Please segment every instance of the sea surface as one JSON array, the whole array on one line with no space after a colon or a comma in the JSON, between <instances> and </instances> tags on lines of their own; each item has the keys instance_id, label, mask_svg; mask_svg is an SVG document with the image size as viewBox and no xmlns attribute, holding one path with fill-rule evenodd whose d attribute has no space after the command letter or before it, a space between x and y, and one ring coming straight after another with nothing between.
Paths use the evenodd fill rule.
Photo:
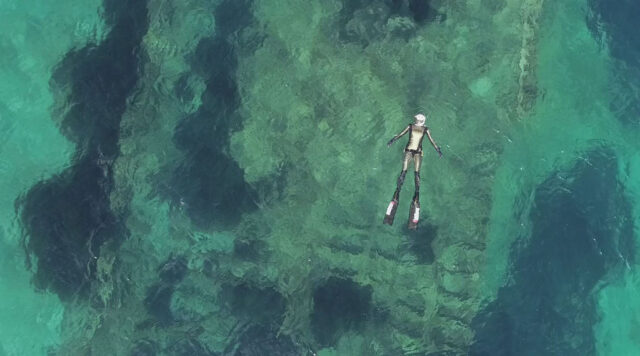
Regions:
<instances>
[{"instance_id":1,"label":"sea surface","mask_svg":"<svg viewBox=\"0 0 640 356\"><path fill-rule=\"evenodd\" d=\"M488 355L640 355L640 37L640 3L636 0L321 0L102 0L32 1L0 0L0 317L0 356L27 355L319 355L422 355L427 356ZM403 184L394 225L381 223L400 176L405 135L389 148L387 142L406 127L417 113L427 113L427 127L444 154L441 159L426 138L419 178L411 165ZM417 177L420 183L420 221L415 231L406 226Z\"/></svg>"}]
</instances>

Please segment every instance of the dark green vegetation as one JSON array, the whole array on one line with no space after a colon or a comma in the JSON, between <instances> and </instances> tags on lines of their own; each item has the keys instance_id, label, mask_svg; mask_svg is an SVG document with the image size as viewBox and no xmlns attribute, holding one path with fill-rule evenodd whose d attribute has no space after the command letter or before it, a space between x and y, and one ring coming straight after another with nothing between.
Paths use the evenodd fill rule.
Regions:
<instances>
[{"instance_id":1,"label":"dark green vegetation","mask_svg":"<svg viewBox=\"0 0 640 356\"><path fill-rule=\"evenodd\" d=\"M238 223L243 213L256 207L255 202L256 194L243 180L242 171L228 153L228 142L231 132L240 129L242 118L237 111L240 104L240 100L235 75L237 65L236 50L228 37L239 33L253 22L251 14L251 0L234 1L228 0L220 3L215 10L215 35L200 41L190 61L192 71L205 78L206 89L202 93L200 109L182 120L176 128L174 137L177 147L185 152L185 159L174 171L170 180L162 185L160 189L171 198L174 204L185 204L188 213L195 225L201 228L210 228L217 225L234 225ZM191 95L187 92L181 95Z\"/></svg>"},{"instance_id":2,"label":"dark green vegetation","mask_svg":"<svg viewBox=\"0 0 640 356\"><path fill-rule=\"evenodd\" d=\"M85 295L95 277L96 260L100 255L100 248L107 240L117 244L126 237L126 230L121 216L117 216L110 208L109 194L113 186L112 165L119 155L118 141L121 118L127 107L127 98L133 93L144 58L139 45L148 27L146 3L142 0L132 3L110 0L105 0L104 5L104 16L111 29L105 41L69 52L58 66L51 80L51 88L58 93L59 121L60 131L77 146L72 165L67 169L49 180L38 183L21 199L22 221L26 230L28 254L35 254L38 262L34 282L40 288L50 288L65 300L80 294Z\"/></svg>"}]
</instances>

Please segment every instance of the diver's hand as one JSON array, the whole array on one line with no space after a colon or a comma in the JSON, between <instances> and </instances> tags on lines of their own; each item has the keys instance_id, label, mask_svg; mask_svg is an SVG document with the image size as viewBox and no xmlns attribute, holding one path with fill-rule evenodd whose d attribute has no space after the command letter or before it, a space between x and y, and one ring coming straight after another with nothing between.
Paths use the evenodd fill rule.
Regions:
<instances>
[{"instance_id":1,"label":"diver's hand","mask_svg":"<svg viewBox=\"0 0 640 356\"><path fill-rule=\"evenodd\" d=\"M388 147L389 147L395 142L394 139L392 139L388 141L387 146Z\"/></svg>"},{"instance_id":2,"label":"diver's hand","mask_svg":"<svg viewBox=\"0 0 640 356\"><path fill-rule=\"evenodd\" d=\"M443 156L442 152L440 147L436 147L436 151L438 152L439 156L439 158L442 158Z\"/></svg>"}]
</instances>

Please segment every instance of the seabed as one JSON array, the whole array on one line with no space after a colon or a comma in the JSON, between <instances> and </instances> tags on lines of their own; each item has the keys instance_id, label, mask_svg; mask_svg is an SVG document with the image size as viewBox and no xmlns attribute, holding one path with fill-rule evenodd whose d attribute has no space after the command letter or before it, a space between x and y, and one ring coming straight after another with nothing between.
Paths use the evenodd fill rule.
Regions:
<instances>
[{"instance_id":1,"label":"seabed","mask_svg":"<svg viewBox=\"0 0 640 356\"><path fill-rule=\"evenodd\" d=\"M0 219L0 355L40 355L635 355L640 351L640 271L636 255L640 217L640 5L634 0L481 0L459 1L427 0L182 0L23 2L0 1ZM441 160L426 142L421 174L420 221L417 230L406 229L414 179L405 181L394 226L381 224L401 167L402 141L388 149L385 144L420 112L430 113L426 124L445 155Z\"/></svg>"}]
</instances>

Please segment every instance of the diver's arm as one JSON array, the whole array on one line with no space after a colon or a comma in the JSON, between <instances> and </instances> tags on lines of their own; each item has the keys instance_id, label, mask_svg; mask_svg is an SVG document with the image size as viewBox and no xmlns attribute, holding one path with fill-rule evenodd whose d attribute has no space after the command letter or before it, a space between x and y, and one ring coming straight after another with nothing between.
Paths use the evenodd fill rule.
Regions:
<instances>
[{"instance_id":1,"label":"diver's arm","mask_svg":"<svg viewBox=\"0 0 640 356\"><path fill-rule=\"evenodd\" d=\"M409 132L410 125L406 125L408 126L401 132L392 138L387 144L388 148L390 146L401 137L407 133L408 132Z\"/></svg>"},{"instance_id":2,"label":"diver's arm","mask_svg":"<svg viewBox=\"0 0 640 356\"><path fill-rule=\"evenodd\" d=\"M430 131L428 129L426 130L429 140L437 152L438 152L440 158L441 156L442 158L442 153L440 147L436 144L431 135Z\"/></svg>"}]
</instances>

